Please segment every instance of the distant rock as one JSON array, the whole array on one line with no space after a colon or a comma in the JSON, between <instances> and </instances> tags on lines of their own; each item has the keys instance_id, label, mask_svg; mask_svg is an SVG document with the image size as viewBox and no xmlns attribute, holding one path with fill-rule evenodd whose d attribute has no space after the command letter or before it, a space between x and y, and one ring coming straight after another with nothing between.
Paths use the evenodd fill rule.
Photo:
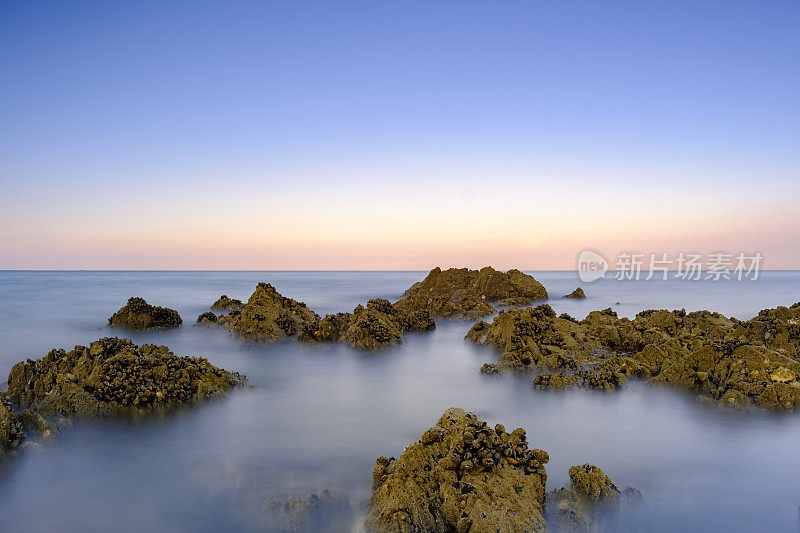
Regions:
<instances>
[{"instance_id":1,"label":"distant rock","mask_svg":"<svg viewBox=\"0 0 800 533\"><path fill-rule=\"evenodd\" d=\"M373 473L374 489L364 527L369 532L464 531L493 533L497 531L545 532L544 495L547 475L544 466L550 458L543 450L529 450L525 431L520 428L509 433L499 424L492 428L473 414L457 408L451 408L444 413L435 426L427 430L419 441L408 446L399 459L380 457Z\"/></svg>"},{"instance_id":2,"label":"distant rock","mask_svg":"<svg viewBox=\"0 0 800 533\"><path fill-rule=\"evenodd\" d=\"M137 297L131 297L126 304L108 319L108 326L121 327L133 330L145 330L162 329L178 327L182 324L182 320L178 312L170 308L152 306L146 302L143 298Z\"/></svg>"},{"instance_id":3,"label":"distant rock","mask_svg":"<svg viewBox=\"0 0 800 533\"><path fill-rule=\"evenodd\" d=\"M585 299L586 297L585 293L582 288L578 287L571 293L563 297L565 298L580 299Z\"/></svg>"},{"instance_id":4,"label":"distant rock","mask_svg":"<svg viewBox=\"0 0 800 533\"><path fill-rule=\"evenodd\" d=\"M23 409L31 408L42 414L87 417L134 416L200 402L220 395L243 382L243 377L212 366L205 358L175 356L168 347L149 344L138 346L128 339L106 337L91 343L89 347L79 346L68 352L62 349L52 350L41 359L22 361L13 367L8 378L7 399Z\"/></svg>"},{"instance_id":5,"label":"distant rock","mask_svg":"<svg viewBox=\"0 0 800 533\"><path fill-rule=\"evenodd\" d=\"M229 298L227 295L223 294L220 298L211 305L211 310L236 311L240 311L244 309L245 305L241 300Z\"/></svg>"},{"instance_id":6,"label":"distant rock","mask_svg":"<svg viewBox=\"0 0 800 533\"><path fill-rule=\"evenodd\" d=\"M261 282L258 285L241 312L234 311L219 318L233 333L247 340L266 342L279 340L286 337L295 335L307 323L312 323L319 320L319 316L307 307L306 304L283 296L270 284Z\"/></svg>"},{"instance_id":7,"label":"distant rock","mask_svg":"<svg viewBox=\"0 0 800 533\"><path fill-rule=\"evenodd\" d=\"M318 321L305 323L298 339L305 342L343 342L353 347L368 350L376 350L402 341L404 333L408 331L427 331L435 328L435 323L427 311L402 311L385 299L372 299L367 302L366 306L358 305L352 313L340 313L328 315Z\"/></svg>"},{"instance_id":8,"label":"distant rock","mask_svg":"<svg viewBox=\"0 0 800 533\"><path fill-rule=\"evenodd\" d=\"M485 267L480 270L459 269L453 268L444 271L437 267L433 269L423 281L416 283L405 292L405 297L394 304L399 309L406 312L422 310L429 311L433 316L475 318L492 314L496 309L490 304L509 305L526 305L535 300L546 300L548 296L543 285L530 276L514 269L504 272L497 271L491 267Z\"/></svg>"}]
</instances>

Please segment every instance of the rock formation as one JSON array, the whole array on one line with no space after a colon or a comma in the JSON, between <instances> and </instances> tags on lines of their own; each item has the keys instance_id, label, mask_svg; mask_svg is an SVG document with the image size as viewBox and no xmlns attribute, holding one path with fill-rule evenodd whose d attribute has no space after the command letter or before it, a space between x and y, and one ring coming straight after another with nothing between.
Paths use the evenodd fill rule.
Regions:
<instances>
[{"instance_id":1,"label":"rock formation","mask_svg":"<svg viewBox=\"0 0 800 533\"><path fill-rule=\"evenodd\" d=\"M68 352L62 349L54 349L40 359L21 362L15 365L9 373L7 399L22 408L32 408L45 415L64 415L82 417L130 416L169 409L188 404L197 403L224 393L231 388L243 383L243 377L212 366L205 358L175 356L167 347L148 344L138 346L128 339L106 337L91 343L89 347L79 346Z\"/></svg>"},{"instance_id":2,"label":"rock formation","mask_svg":"<svg viewBox=\"0 0 800 533\"><path fill-rule=\"evenodd\" d=\"M229 298L227 295L223 294L219 299L212 304L210 308L213 310L234 311L240 311L244 308L245 304L241 300Z\"/></svg>"},{"instance_id":3,"label":"rock formation","mask_svg":"<svg viewBox=\"0 0 800 533\"><path fill-rule=\"evenodd\" d=\"M210 311L208 311L199 315L196 321L195 325L210 326L216 326L222 324L216 314Z\"/></svg>"},{"instance_id":4,"label":"rock formation","mask_svg":"<svg viewBox=\"0 0 800 533\"><path fill-rule=\"evenodd\" d=\"M234 311L217 319L224 324L235 334L245 339L255 341L275 341L285 337L295 335L307 323L319 321L319 316L308 308L305 303L284 297L270 284L261 282L258 285L241 312Z\"/></svg>"},{"instance_id":5,"label":"rock formation","mask_svg":"<svg viewBox=\"0 0 800 533\"><path fill-rule=\"evenodd\" d=\"M592 528L597 512L605 508L612 508L617 506L623 493L611 479L597 466L585 464L569 468L569 473L571 484L571 488L563 488L547 493L546 500L547 519L550 525L561 531L587 531ZM638 490L629 487L625 489L628 493L641 495Z\"/></svg>"},{"instance_id":6,"label":"rock formation","mask_svg":"<svg viewBox=\"0 0 800 533\"><path fill-rule=\"evenodd\" d=\"M520 428L508 433L500 424L492 428L473 414L457 408L451 408L444 413L435 426L426 431L419 441L407 447L399 459L380 457L373 472L374 490L364 528L371 532L457 531L484 532L508 531L527 532L545 532L544 495L547 475L544 466L550 458L543 450L529 450L525 431Z\"/></svg>"},{"instance_id":7,"label":"rock formation","mask_svg":"<svg viewBox=\"0 0 800 533\"><path fill-rule=\"evenodd\" d=\"M414 284L405 292L404 297L394 304L398 309L409 312L423 310L429 311L432 316L474 318L489 315L495 312L492 303L506 306L530 304L534 300L548 299L547 292L543 286L531 276L514 269L504 273L487 266L479 270L459 269L453 268L443 271L438 267L433 269L423 281Z\"/></svg>"},{"instance_id":8,"label":"rock formation","mask_svg":"<svg viewBox=\"0 0 800 533\"><path fill-rule=\"evenodd\" d=\"M131 297L126 304L109 318L108 322L108 326L121 327L133 330L144 330L161 329L177 327L182 324L182 320L178 312L168 308L149 305L143 298L137 297Z\"/></svg>"},{"instance_id":9,"label":"rock formation","mask_svg":"<svg viewBox=\"0 0 800 533\"><path fill-rule=\"evenodd\" d=\"M591 312L582 322L565 315L557 317L548 305L499 312L491 324L479 320L466 336L475 342L494 346L500 353L500 363L484 365L483 373L496 373L509 369L537 371L534 386L541 388L559 388L574 387L609 390L620 388L630 376L702 394L724 404L755 404L772 409L789 410L800 406L800 304L762 311L751 320L742 321L707 311L696 312L655 310L642 311L632 320L620 318L610 309Z\"/></svg>"},{"instance_id":10,"label":"rock formation","mask_svg":"<svg viewBox=\"0 0 800 533\"><path fill-rule=\"evenodd\" d=\"M402 311L385 299L372 299L367 302L366 306L358 305L352 313L344 313L330 314L320 320L306 323L298 339L305 342L344 342L351 346L367 350L379 349L402 341L403 334L408 331L423 331L435 329L435 323L426 310L412 311Z\"/></svg>"},{"instance_id":11,"label":"rock formation","mask_svg":"<svg viewBox=\"0 0 800 533\"><path fill-rule=\"evenodd\" d=\"M586 297L585 293L582 288L578 287L573 292L569 294L564 296L564 298L579 299L585 299Z\"/></svg>"}]
</instances>

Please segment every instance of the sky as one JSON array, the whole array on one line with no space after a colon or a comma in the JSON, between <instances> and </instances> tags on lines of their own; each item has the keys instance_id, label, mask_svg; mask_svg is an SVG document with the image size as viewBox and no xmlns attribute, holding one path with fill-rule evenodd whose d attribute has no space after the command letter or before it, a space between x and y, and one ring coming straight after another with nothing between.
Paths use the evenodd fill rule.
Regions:
<instances>
[{"instance_id":1,"label":"sky","mask_svg":"<svg viewBox=\"0 0 800 533\"><path fill-rule=\"evenodd\" d=\"M574 269L579 251L589 248L612 257L621 252L761 252L765 269L800 269L800 4L795 1L516 1L358 2L262 1L0 2L0 269L328 269L425 270L437 265L526 269Z\"/></svg>"}]
</instances>

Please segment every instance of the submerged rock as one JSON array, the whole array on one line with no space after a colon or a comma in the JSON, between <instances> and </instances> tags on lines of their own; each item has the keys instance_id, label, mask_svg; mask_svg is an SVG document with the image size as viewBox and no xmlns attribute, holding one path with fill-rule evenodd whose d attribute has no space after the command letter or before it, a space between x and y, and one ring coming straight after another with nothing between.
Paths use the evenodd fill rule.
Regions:
<instances>
[{"instance_id":1,"label":"submerged rock","mask_svg":"<svg viewBox=\"0 0 800 533\"><path fill-rule=\"evenodd\" d=\"M227 295L223 294L219 299L212 304L210 308L213 310L236 311L240 311L244 309L245 305L241 300L229 298Z\"/></svg>"},{"instance_id":2,"label":"submerged rock","mask_svg":"<svg viewBox=\"0 0 800 533\"><path fill-rule=\"evenodd\" d=\"M684 310L648 310L640 313L632 320L620 318L610 309L592 312L580 322L564 314L558 317L547 304L525 309L514 309L499 313L491 324L481 321L473 326L466 337L476 343L494 346L500 353L500 362L491 369L497 373L509 369L539 371L533 383L538 388L581 388L617 390L631 377L699 393L728 405L754 404L771 409L786 410L800 408L800 305L762 311L750 321L741 321L706 311L688 313Z\"/></svg>"},{"instance_id":3,"label":"submerged rock","mask_svg":"<svg viewBox=\"0 0 800 533\"><path fill-rule=\"evenodd\" d=\"M529 450L525 431L519 428L509 433L499 424L492 428L473 414L457 408L451 408L444 413L435 426L426 431L419 441L407 447L399 459L380 457L373 473L374 489L364 527L369 532L457 531L488 532L504 531L535 532L545 531L544 508L544 494L547 475L544 466L550 458L543 450Z\"/></svg>"},{"instance_id":4,"label":"submerged rock","mask_svg":"<svg viewBox=\"0 0 800 533\"><path fill-rule=\"evenodd\" d=\"M427 310L434 316L456 316L466 318L475 318L492 314L495 310L491 303L503 305L526 305L535 300L547 299L548 295L543 285L527 274L515 269L503 273L490 267L485 267L480 270L459 269L453 268L444 271L437 267L433 269L423 281L416 283L405 292L404 297L394 304L398 309L406 311Z\"/></svg>"},{"instance_id":5,"label":"submerged rock","mask_svg":"<svg viewBox=\"0 0 800 533\"><path fill-rule=\"evenodd\" d=\"M261 282L257 285L256 289L240 313L235 311L219 318L233 333L245 339L256 341L275 341L296 334L307 323L319 321L319 316L308 308L306 304L283 296L270 284Z\"/></svg>"},{"instance_id":6,"label":"submerged rock","mask_svg":"<svg viewBox=\"0 0 800 533\"><path fill-rule=\"evenodd\" d=\"M149 344L138 346L128 339L106 337L91 343L89 347L79 346L68 352L62 349L54 349L40 359L21 362L15 365L9 374L7 396L10 401L24 409L31 408L46 415L62 415L83 417L132 416L199 402L219 395L244 382L242 377L213 366L204 358L177 356L166 347Z\"/></svg>"},{"instance_id":7,"label":"submerged rock","mask_svg":"<svg viewBox=\"0 0 800 533\"><path fill-rule=\"evenodd\" d=\"M586 297L585 293L582 288L578 287L573 292L569 294L564 296L564 298L581 299L585 299Z\"/></svg>"},{"instance_id":8,"label":"submerged rock","mask_svg":"<svg viewBox=\"0 0 800 533\"><path fill-rule=\"evenodd\" d=\"M126 304L108 319L108 326L121 327L133 330L144 330L161 329L177 327L182 324L182 320L178 312L169 308L153 306L147 303L143 298L137 297L131 297Z\"/></svg>"},{"instance_id":9,"label":"submerged rock","mask_svg":"<svg viewBox=\"0 0 800 533\"><path fill-rule=\"evenodd\" d=\"M592 528L595 515L604 508L616 507L619 503L622 492L614 482L597 466L585 464L571 467L569 471L571 483L571 488L563 488L547 493L546 499L547 518L552 527L560 531L585 531ZM637 494L641 498L641 493L637 490L629 487L626 491L631 494Z\"/></svg>"},{"instance_id":10,"label":"submerged rock","mask_svg":"<svg viewBox=\"0 0 800 533\"><path fill-rule=\"evenodd\" d=\"M293 532L349 530L352 523L346 523L351 520L353 510L348 500L330 493L327 489L304 498L293 497L283 501L277 500L270 500L267 505L269 513L269 529L274 531Z\"/></svg>"},{"instance_id":11,"label":"submerged rock","mask_svg":"<svg viewBox=\"0 0 800 533\"><path fill-rule=\"evenodd\" d=\"M351 346L367 350L379 349L402 341L403 334L408 331L427 331L435 328L435 323L427 311L402 311L385 299L370 299L365 306L358 305L352 313L340 313L328 315L320 320L305 324L298 340L306 342L344 342Z\"/></svg>"}]
</instances>

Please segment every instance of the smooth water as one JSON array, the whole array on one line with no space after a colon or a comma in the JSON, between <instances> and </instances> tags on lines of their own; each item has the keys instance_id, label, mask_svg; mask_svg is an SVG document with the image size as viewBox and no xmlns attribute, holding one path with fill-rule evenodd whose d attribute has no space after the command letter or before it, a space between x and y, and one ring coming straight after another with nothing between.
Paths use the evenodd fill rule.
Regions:
<instances>
[{"instance_id":1,"label":"smooth water","mask_svg":"<svg viewBox=\"0 0 800 533\"><path fill-rule=\"evenodd\" d=\"M235 391L226 398L167 416L132 422L87 422L65 428L59 439L0 464L0 531L252 531L273 529L268 500L304 497L327 488L351 503L352 513L333 513L320 529L346 531L357 529L370 494L371 474L377 456L398 456L452 405L475 411L491 424L526 428L531 445L549 451L548 491L567 484L570 465L597 463L621 485L638 487L645 495L640 505L627 507L601 524L604 531L797 531L800 495L800 415L736 412L698 404L689 395L636 383L616 394L535 391L523 376L485 377L478 372L482 363L495 360L496 353L463 340L472 322L440 319L434 332L408 335L403 344L378 353L357 352L341 345L307 346L293 340L269 345L245 345L221 329L191 327L194 321L222 293L245 300L259 281L269 281L283 294L303 301L320 314L348 310L374 296L397 300L404 289L425 276L423 272L0 272L0 376L21 359L39 357L54 347L70 348L104 336L124 334L105 328L106 319L132 295L179 310L186 324L174 331L129 335L134 341L166 344L179 355L204 355L215 365L245 374L251 387ZM581 318L591 310L611 307L625 317L647 308L707 309L746 319L763 309L800 301L800 272L762 272L759 281L619 281L608 279L583 285L589 297L584 301L557 299L578 285L574 272L533 272L551 293L553 309Z\"/></svg>"}]
</instances>

